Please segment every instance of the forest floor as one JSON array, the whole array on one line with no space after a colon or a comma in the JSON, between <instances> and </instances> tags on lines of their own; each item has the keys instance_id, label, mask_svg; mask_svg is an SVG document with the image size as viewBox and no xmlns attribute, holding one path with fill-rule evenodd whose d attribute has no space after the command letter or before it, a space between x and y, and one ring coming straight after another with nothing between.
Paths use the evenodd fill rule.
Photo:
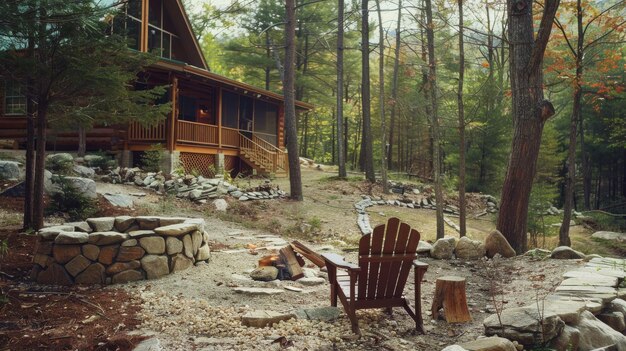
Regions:
<instances>
[{"instance_id":1,"label":"forest floor","mask_svg":"<svg viewBox=\"0 0 626 351\"><path fill-rule=\"evenodd\" d=\"M0 349L64 349L130 350L143 339L155 334L164 350L273 350L291 342L297 350L439 350L446 345L474 339L483 333L482 320L494 312L500 302L509 307L533 304L539 301L560 282L562 273L582 263L575 261L538 260L520 256L513 259L469 262L457 260L442 261L423 258L430 266L422 286L422 304L426 335L415 335L413 322L405 312L398 309L390 319L383 311L373 310L358 312L363 337L355 339L343 310L335 321L292 320L261 329L242 327L241 316L256 309L284 312L330 306L328 284L311 286L289 281L264 283L251 280L248 273L256 267L258 258L272 251L260 249L278 241L300 240L318 252L338 252L354 262L357 257L353 250L360 236L353 204L364 194L379 195L381 190L353 177L348 181L335 181L331 174L311 169L303 169L304 203L282 200L240 202L229 198L230 208L226 213L214 211L210 205L196 205L184 200L150 194L137 200L134 210L113 208L100 202L98 216L123 214L142 215L189 216L205 218L212 242L211 262L159 279L103 288L91 287L62 288L37 285L28 281L35 236L19 232L21 202L0 198L0 240L8 238L9 254L0 261L0 287L6 298L0 302ZM445 275L455 275L467 278L467 297L473 322L449 324L442 320L431 321L430 312L436 278ZM419 230L423 240L435 240L435 216L432 210L377 206L368 209L373 227L396 215ZM494 228L492 218L468 219L469 236L480 240ZM576 225L573 234L574 248L589 253L590 231ZM272 287L283 291L275 295L251 296L234 293L235 287ZM99 184L98 188L111 192L148 192L134 187ZM241 187L258 185L262 180L242 180ZM287 178L273 181L286 191L289 187ZM413 305L413 288L409 283L404 291ZM610 249L594 244L600 254L611 254ZM326 274L309 264L311 273L322 277ZM458 235L451 227L445 227L448 235ZM285 287L299 288L303 291L288 291ZM256 245L256 252L246 249ZM60 218L47 218L56 223Z\"/></svg>"}]
</instances>

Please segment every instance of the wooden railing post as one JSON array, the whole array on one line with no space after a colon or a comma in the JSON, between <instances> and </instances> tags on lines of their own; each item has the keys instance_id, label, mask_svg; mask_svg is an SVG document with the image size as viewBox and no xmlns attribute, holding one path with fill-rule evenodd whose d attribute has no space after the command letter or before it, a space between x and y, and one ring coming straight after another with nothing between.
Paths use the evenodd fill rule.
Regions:
<instances>
[{"instance_id":1,"label":"wooden railing post","mask_svg":"<svg viewBox=\"0 0 626 351\"><path fill-rule=\"evenodd\" d=\"M171 115L169 116L168 131L166 139L167 141L167 148L170 152L175 149L176 141L176 123L177 119L178 89L178 81L177 77L173 76L171 80L170 100L172 105Z\"/></svg>"},{"instance_id":2,"label":"wooden railing post","mask_svg":"<svg viewBox=\"0 0 626 351\"><path fill-rule=\"evenodd\" d=\"M221 87L219 88L218 89L218 103L217 110L218 130L218 147L221 148L222 146L222 91Z\"/></svg>"}]
</instances>

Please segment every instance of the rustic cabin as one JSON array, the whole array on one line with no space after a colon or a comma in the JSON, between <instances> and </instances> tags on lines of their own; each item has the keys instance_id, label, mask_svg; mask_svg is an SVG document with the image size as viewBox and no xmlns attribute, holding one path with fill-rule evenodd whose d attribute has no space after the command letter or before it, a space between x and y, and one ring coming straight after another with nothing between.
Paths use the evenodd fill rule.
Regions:
<instances>
[{"instance_id":1,"label":"rustic cabin","mask_svg":"<svg viewBox=\"0 0 626 351\"><path fill-rule=\"evenodd\" d=\"M132 0L123 5L122 12L113 19L112 30L123 32L128 36L130 48L144 52L157 52L162 58L150 67L137 85L170 85L167 98L172 102L172 112L158 125L148 127L135 122L124 126L99 126L87 132L87 149L93 151L104 150L115 153L123 166L137 165L142 153L160 144L164 150L163 170L169 172L180 167L189 172L211 175L216 168L234 172L247 171L263 174L288 175L288 164L285 146L284 103L282 95L227 78L211 72L193 32L186 13L180 0ZM26 140L26 105L25 88L11 81L4 81L0 89L0 147L24 148ZM48 149L53 151L78 150L77 131L57 131L50 129L48 133ZM310 110L312 106L303 102L296 102L297 111Z\"/></svg>"}]
</instances>

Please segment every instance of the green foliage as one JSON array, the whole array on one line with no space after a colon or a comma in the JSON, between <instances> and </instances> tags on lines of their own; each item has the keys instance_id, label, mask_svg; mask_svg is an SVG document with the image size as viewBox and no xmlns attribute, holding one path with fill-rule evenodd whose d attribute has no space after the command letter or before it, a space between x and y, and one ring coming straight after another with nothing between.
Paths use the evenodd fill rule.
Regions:
<instances>
[{"instance_id":1,"label":"green foliage","mask_svg":"<svg viewBox=\"0 0 626 351\"><path fill-rule=\"evenodd\" d=\"M597 226L597 230L611 231L620 232L626 232L626 220L624 217L612 215L606 213L598 212L589 212L584 215L591 217Z\"/></svg>"},{"instance_id":2,"label":"green foliage","mask_svg":"<svg viewBox=\"0 0 626 351\"><path fill-rule=\"evenodd\" d=\"M93 216L97 211L97 202L94 200L86 196L71 185L69 181L63 177L59 177L55 182L59 189L60 190L51 195L51 200L46 210L47 215L63 213L67 215L70 221L78 221Z\"/></svg>"},{"instance_id":3,"label":"green foliage","mask_svg":"<svg viewBox=\"0 0 626 351\"><path fill-rule=\"evenodd\" d=\"M104 152L100 151L93 154L98 157L92 159L87 165L91 167L96 167L103 171L109 170L117 166L117 161L108 154Z\"/></svg>"},{"instance_id":4,"label":"green foliage","mask_svg":"<svg viewBox=\"0 0 626 351\"><path fill-rule=\"evenodd\" d=\"M145 151L141 156L141 166L143 170L150 172L160 172L161 162L164 156L164 147L160 144L154 144L150 146L149 150Z\"/></svg>"},{"instance_id":5,"label":"green foliage","mask_svg":"<svg viewBox=\"0 0 626 351\"><path fill-rule=\"evenodd\" d=\"M45 168L55 174L64 175L71 175L74 164L72 159L63 159L65 158L58 158L46 159L46 163Z\"/></svg>"}]
</instances>

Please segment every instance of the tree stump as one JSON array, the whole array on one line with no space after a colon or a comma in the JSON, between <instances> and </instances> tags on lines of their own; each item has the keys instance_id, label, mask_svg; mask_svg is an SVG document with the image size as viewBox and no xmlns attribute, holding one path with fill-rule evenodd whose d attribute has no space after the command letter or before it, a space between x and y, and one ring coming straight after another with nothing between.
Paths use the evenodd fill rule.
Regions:
<instances>
[{"instance_id":1,"label":"tree stump","mask_svg":"<svg viewBox=\"0 0 626 351\"><path fill-rule=\"evenodd\" d=\"M443 307L445 320L449 323L454 323L471 321L472 319L468 309L466 297L466 282L465 278L456 276L445 276L438 278L437 277L435 293L431 310L433 319L437 319L439 315L439 309Z\"/></svg>"}]
</instances>

